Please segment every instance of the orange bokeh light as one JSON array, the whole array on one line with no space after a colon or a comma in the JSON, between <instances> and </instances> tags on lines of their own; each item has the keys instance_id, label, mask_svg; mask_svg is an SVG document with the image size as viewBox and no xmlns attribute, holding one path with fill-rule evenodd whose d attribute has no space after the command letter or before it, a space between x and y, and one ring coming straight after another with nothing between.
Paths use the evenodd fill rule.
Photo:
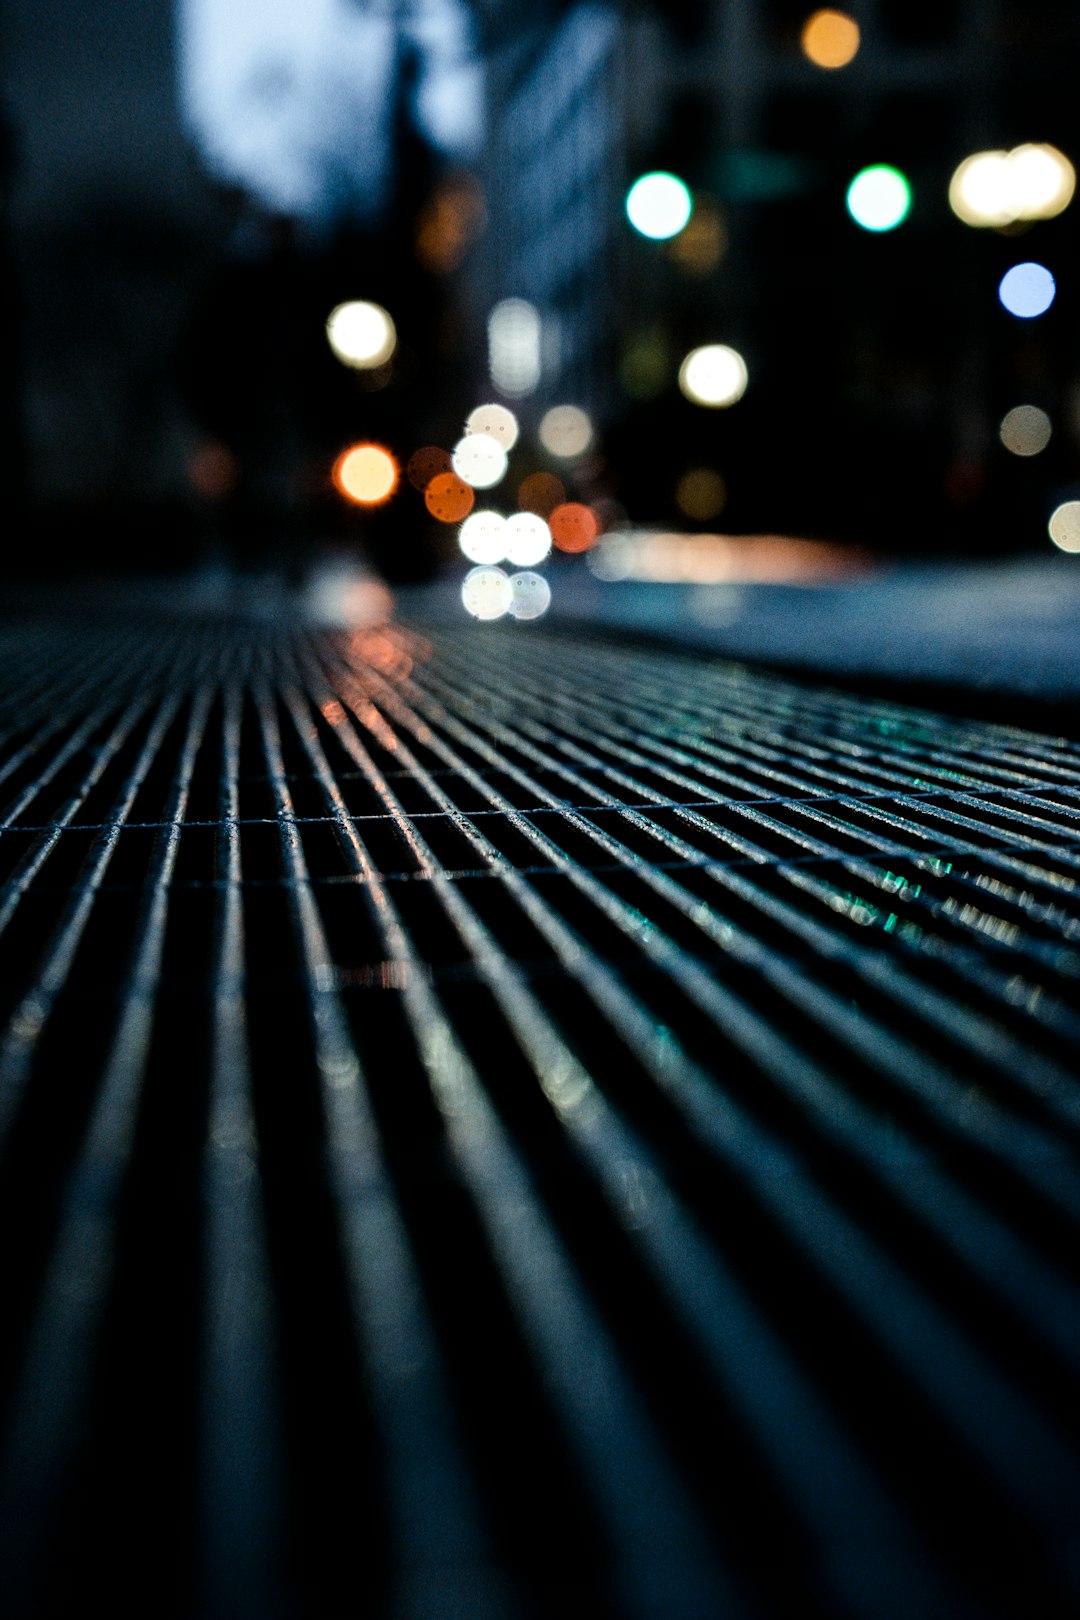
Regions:
<instances>
[{"instance_id":1,"label":"orange bokeh light","mask_svg":"<svg viewBox=\"0 0 1080 1620\"><path fill-rule=\"evenodd\" d=\"M214 442L207 442L197 447L192 453L188 462L188 475L191 483L200 496L213 501L224 499L233 491L239 481L240 467L234 454L225 444Z\"/></svg>"},{"instance_id":2,"label":"orange bokeh light","mask_svg":"<svg viewBox=\"0 0 1080 1620\"><path fill-rule=\"evenodd\" d=\"M425 503L431 515L441 522L453 524L464 519L472 509L476 499L474 490L453 472L448 470L433 477L425 491Z\"/></svg>"},{"instance_id":3,"label":"orange bokeh light","mask_svg":"<svg viewBox=\"0 0 1080 1620\"><path fill-rule=\"evenodd\" d=\"M566 489L561 480L551 472L541 471L525 476L516 492L519 509L532 512L545 518L561 503L566 500Z\"/></svg>"},{"instance_id":4,"label":"orange bokeh light","mask_svg":"<svg viewBox=\"0 0 1080 1620\"><path fill-rule=\"evenodd\" d=\"M423 493L436 475L452 470L452 458L450 452L438 446L428 445L419 449L410 457L405 469L408 480L415 487Z\"/></svg>"},{"instance_id":5,"label":"orange bokeh light","mask_svg":"<svg viewBox=\"0 0 1080 1620\"><path fill-rule=\"evenodd\" d=\"M345 451L334 464L333 477L336 488L348 499L360 505L374 505L382 503L392 494L398 483L399 471L396 459L383 447L373 444L358 444Z\"/></svg>"},{"instance_id":6,"label":"orange bokeh light","mask_svg":"<svg viewBox=\"0 0 1080 1620\"><path fill-rule=\"evenodd\" d=\"M589 506L577 502L567 502L555 507L548 519L554 546L565 553L578 553L586 551L594 544L599 532L599 525L596 517Z\"/></svg>"},{"instance_id":7,"label":"orange bokeh light","mask_svg":"<svg viewBox=\"0 0 1080 1620\"><path fill-rule=\"evenodd\" d=\"M418 259L426 269L436 274L449 274L460 267L470 246L486 227L487 214L482 191L475 177L464 174L452 178L437 189L421 211L416 222L416 249Z\"/></svg>"},{"instance_id":8,"label":"orange bokeh light","mask_svg":"<svg viewBox=\"0 0 1080 1620\"><path fill-rule=\"evenodd\" d=\"M830 9L815 11L807 20L800 35L803 54L817 66L831 70L848 65L856 56L860 43L860 30L854 19L845 13Z\"/></svg>"}]
</instances>

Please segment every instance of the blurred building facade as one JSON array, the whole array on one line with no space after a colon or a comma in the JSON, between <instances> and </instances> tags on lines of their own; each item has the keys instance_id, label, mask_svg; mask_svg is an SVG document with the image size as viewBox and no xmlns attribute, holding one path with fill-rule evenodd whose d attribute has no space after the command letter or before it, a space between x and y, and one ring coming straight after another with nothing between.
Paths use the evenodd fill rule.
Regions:
<instances>
[{"instance_id":1,"label":"blurred building facade","mask_svg":"<svg viewBox=\"0 0 1080 1620\"><path fill-rule=\"evenodd\" d=\"M336 226L293 220L296 256L312 301L299 343L313 346L295 402L299 424L274 440L286 459L300 442L328 465L337 440L382 435L404 458L427 439L452 444L468 406L490 394L489 317L512 299L538 312L537 373L527 390L509 393L537 466L536 424L550 404L581 404L602 429L579 483L641 522L849 538L905 552L989 553L1045 546L1047 512L1080 488L1080 362L1071 276L1080 212L1009 230L972 230L949 211L949 175L968 152L1041 140L1080 155L1080 122L1071 88L1080 59L1076 10L1055 0L945 0L935 5L873 0L849 8L862 34L856 57L840 70L815 67L799 46L810 0L675 0L670 4L547 3L523 15L491 0L460 9L455 60L484 116L481 148L440 153L421 36L439 7L335 4L414 42L387 79L382 213L358 208ZM239 252L236 204L199 150L181 100L183 6L98 0L76 19L16 0L4 18L11 138L9 244L23 337L12 434L33 504L73 514L139 505L205 513L189 470L208 432L181 377L192 312L229 255ZM380 387L326 380L322 305L383 289L404 336L399 367ZM650 168L676 172L695 195L691 225L667 243L636 236L622 211L628 181ZM690 405L676 384L681 358L697 344L732 344L749 366L746 395L728 411ZM892 163L911 181L912 211L896 231L861 231L844 208L850 178L871 163ZM1058 280L1055 304L1036 321L1009 316L996 297L1002 273L1027 258L1045 263ZM311 464L301 476L268 480L301 521L328 522L333 493ZM1052 436L1040 453L1017 456L1001 444L1000 422L1020 404L1046 412ZM705 473L723 494L704 504L679 499L685 478ZM221 350L222 383L238 361ZM271 240L266 221L243 241Z\"/></svg>"}]
</instances>

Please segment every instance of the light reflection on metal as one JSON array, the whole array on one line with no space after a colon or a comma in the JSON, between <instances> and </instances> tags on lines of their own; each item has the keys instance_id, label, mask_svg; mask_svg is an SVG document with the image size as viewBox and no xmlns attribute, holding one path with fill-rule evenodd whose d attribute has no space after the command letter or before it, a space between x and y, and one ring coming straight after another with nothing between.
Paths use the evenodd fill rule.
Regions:
<instances>
[{"instance_id":1,"label":"light reflection on metal","mask_svg":"<svg viewBox=\"0 0 1080 1620\"><path fill-rule=\"evenodd\" d=\"M636 530L604 534L585 560L596 578L611 582L629 580L656 583L811 583L820 579L848 577L866 572L870 565L866 554L850 547L777 535L727 536L712 534L687 535L667 532Z\"/></svg>"}]
</instances>

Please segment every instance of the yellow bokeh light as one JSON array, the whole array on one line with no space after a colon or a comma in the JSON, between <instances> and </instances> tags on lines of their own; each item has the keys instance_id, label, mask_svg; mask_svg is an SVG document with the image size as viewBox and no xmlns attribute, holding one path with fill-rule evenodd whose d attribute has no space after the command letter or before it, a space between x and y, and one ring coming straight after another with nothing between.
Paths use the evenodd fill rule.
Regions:
<instances>
[{"instance_id":1,"label":"yellow bokeh light","mask_svg":"<svg viewBox=\"0 0 1080 1620\"><path fill-rule=\"evenodd\" d=\"M709 521L721 512L726 502L727 492L724 480L719 474L710 468L699 467L687 470L680 478L676 487L675 498L680 511L693 521Z\"/></svg>"},{"instance_id":2,"label":"yellow bokeh light","mask_svg":"<svg viewBox=\"0 0 1080 1620\"><path fill-rule=\"evenodd\" d=\"M949 188L949 206L963 222L976 227L1001 228L1018 222L1054 218L1067 207L1075 192L1076 176L1072 163L1057 148L1045 143L1027 143L1011 150L989 150L975 153L964 159L955 170Z\"/></svg>"},{"instance_id":3,"label":"yellow bokeh light","mask_svg":"<svg viewBox=\"0 0 1080 1620\"><path fill-rule=\"evenodd\" d=\"M704 276L710 274L719 264L727 248L728 242L726 227L721 210L715 201L699 194L696 200L694 213L683 231L669 242L667 250L670 257L685 271L693 275Z\"/></svg>"},{"instance_id":4,"label":"yellow bokeh light","mask_svg":"<svg viewBox=\"0 0 1080 1620\"><path fill-rule=\"evenodd\" d=\"M360 505L376 505L386 500L396 487L399 474L396 460L387 450L375 444L362 444L351 447L338 458L333 470L335 486L347 498Z\"/></svg>"},{"instance_id":5,"label":"yellow bokeh light","mask_svg":"<svg viewBox=\"0 0 1080 1620\"><path fill-rule=\"evenodd\" d=\"M859 27L855 20L847 14L833 9L820 9L812 14L804 24L801 34L801 47L804 55L816 66L831 70L842 68L853 60L859 49L861 36Z\"/></svg>"},{"instance_id":6,"label":"yellow bokeh light","mask_svg":"<svg viewBox=\"0 0 1080 1620\"><path fill-rule=\"evenodd\" d=\"M396 328L388 312L377 303L353 300L337 305L326 320L327 339L334 354L342 363L356 369L376 369L385 364L393 355L397 342Z\"/></svg>"}]
</instances>

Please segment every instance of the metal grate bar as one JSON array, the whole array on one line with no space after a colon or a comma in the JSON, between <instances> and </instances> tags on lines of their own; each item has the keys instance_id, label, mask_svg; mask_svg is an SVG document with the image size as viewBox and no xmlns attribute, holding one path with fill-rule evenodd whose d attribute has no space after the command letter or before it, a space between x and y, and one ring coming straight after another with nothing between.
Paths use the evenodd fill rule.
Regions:
<instances>
[{"instance_id":1,"label":"metal grate bar","mask_svg":"<svg viewBox=\"0 0 1080 1620\"><path fill-rule=\"evenodd\" d=\"M130 1546L175 1572L176 1617L248 1612L289 1620L361 1607L379 1620L541 1620L555 1611L644 1620L723 1613L737 1620L1062 1617L1076 1612L1080 1564L1070 1510L1080 1483L1080 1293L1076 978L1080 968L1080 750L1074 742L823 690L708 660L548 635L537 627L316 632L286 623L161 620L148 629L116 622L0 628L0 953L1 1273L12 1324L1 1354L0 1571L16 1617L63 1612L104 1580L122 1604L144 1593Z\"/></svg>"}]
</instances>

